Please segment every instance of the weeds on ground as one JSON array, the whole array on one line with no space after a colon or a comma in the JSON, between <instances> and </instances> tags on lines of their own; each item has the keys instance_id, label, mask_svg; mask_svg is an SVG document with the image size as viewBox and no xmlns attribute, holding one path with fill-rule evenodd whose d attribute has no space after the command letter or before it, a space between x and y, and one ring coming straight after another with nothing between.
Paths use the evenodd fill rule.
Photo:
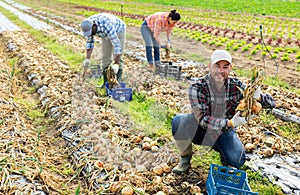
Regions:
<instances>
[{"instance_id":1,"label":"weeds on ground","mask_svg":"<svg viewBox=\"0 0 300 195\"><path fill-rule=\"evenodd\" d=\"M133 92L133 100L129 102L121 102L113 101L113 105L118 107L118 108L124 115L129 117L129 121L131 121L134 127L132 128L141 131L145 133L149 136L154 137L165 135L171 135L171 121L174 115L175 115L175 111L165 105L161 104L157 99L150 97L146 96L146 94L138 93Z\"/></svg>"},{"instance_id":2,"label":"weeds on ground","mask_svg":"<svg viewBox=\"0 0 300 195\"><path fill-rule=\"evenodd\" d=\"M250 187L251 185L251 189L253 192L257 192L260 194L264 195L268 195L273 194L280 195L284 194L279 186L276 186L274 185L265 178L263 178L261 173L257 172L254 172L249 169L247 171L246 169L249 185Z\"/></svg>"},{"instance_id":3,"label":"weeds on ground","mask_svg":"<svg viewBox=\"0 0 300 195\"><path fill-rule=\"evenodd\" d=\"M279 121L279 120L275 118L275 116L265 111L264 111L260 114L260 118L266 125L270 126L271 130L272 131L277 134L283 137L291 139L300 140L300 128L299 124L296 123Z\"/></svg>"}]
</instances>

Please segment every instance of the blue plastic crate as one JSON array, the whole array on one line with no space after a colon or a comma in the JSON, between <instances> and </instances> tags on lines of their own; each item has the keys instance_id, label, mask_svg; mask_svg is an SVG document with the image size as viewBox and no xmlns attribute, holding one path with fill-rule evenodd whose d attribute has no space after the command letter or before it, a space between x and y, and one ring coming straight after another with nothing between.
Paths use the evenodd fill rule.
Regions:
<instances>
[{"instance_id":1,"label":"blue plastic crate","mask_svg":"<svg viewBox=\"0 0 300 195\"><path fill-rule=\"evenodd\" d=\"M126 88L126 84L124 82L120 82L121 87L119 88L117 88L109 89L109 84L110 83L106 82L106 91L108 96L110 96L115 100L122 102L127 101L131 101L132 99L132 88Z\"/></svg>"},{"instance_id":2,"label":"blue plastic crate","mask_svg":"<svg viewBox=\"0 0 300 195\"><path fill-rule=\"evenodd\" d=\"M258 193L256 192L252 192L248 184L247 175L245 171L233 169L225 166L221 166L213 164L210 164L210 169L206 183L207 193L209 195L217 195L221 194L232 195L258 195Z\"/></svg>"}]
</instances>

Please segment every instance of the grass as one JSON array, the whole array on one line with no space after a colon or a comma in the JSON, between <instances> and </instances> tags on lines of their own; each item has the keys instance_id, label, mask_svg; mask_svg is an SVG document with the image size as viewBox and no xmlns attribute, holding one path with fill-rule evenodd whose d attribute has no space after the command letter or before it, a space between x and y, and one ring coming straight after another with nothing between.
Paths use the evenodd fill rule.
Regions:
<instances>
[{"instance_id":1,"label":"grass","mask_svg":"<svg viewBox=\"0 0 300 195\"><path fill-rule=\"evenodd\" d=\"M40 109L37 107L38 103L38 101L34 99L27 96L25 99L24 97L17 94L15 94L14 98L14 102L15 102L22 106L22 107L26 112L27 117L31 120L36 124L40 124L42 125L51 121L51 119L45 118L45 112ZM42 127L40 128L44 129L44 127ZM29 89L30 91L30 88Z\"/></svg>"},{"instance_id":2,"label":"grass","mask_svg":"<svg viewBox=\"0 0 300 195\"><path fill-rule=\"evenodd\" d=\"M164 135L171 135L171 120L175 113L173 110L162 104L160 104L158 100L154 98L145 96L145 94L139 94L133 93L133 100L125 103L121 102L113 101L113 104L121 111L123 115L128 116L128 120L133 123L133 129L143 132L152 137L158 137Z\"/></svg>"},{"instance_id":3,"label":"grass","mask_svg":"<svg viewBox=\"0 0 300 195\"><path fill-rule=\"evenodd\" d=\"M52 52L52 53L58 57L63 61L67 62L67 63L73 71L74 70L81 64L85 57L83 53L79 52L77 52L69 48L68 46L59 44L56 41L56 39L48 36L42 32L37 30L32 29L28 29L30 33L31 34L46 48Z\"/></svg>"},{"instance_id":4,"label":"grass","mask_svg":"<svg viewBox=\"0 0 300 195\"><path fill-rule=\"evenodd\" d=\"M11 58L9 59L9 63L12 68L15 68L13 67L17 64L18 58L16 57Z\"/></svg>"},{"instance_id":5,"label":"grass","mask_svg":"<svg viewBox=\"0 0 300 195\"><path fill-rule=\"evenodd\" d=\"M30 120L35 120L44 119L45 115L41 110L37 109L36 110L32 110L27 112L27 116L28 116Z\"/></svg>"},{"instance_id":6,"label":"grass","mask_svg":"<svg viewBox=\"0 0 300 195\"><path fill-rule=\"evenodd\" d=\"M300 138L300 125L290 122L282 122L276 119L274 115L266 113L267 112L263 112L260 114L260 118L265 124L273 126L272 131L281 136L284 137L291 139L299 140Z\"/></svg>"},{"instance_id":7,"label":"grass","mask_svg":"<svg viewBox=\"0 0 300 195\"><path fill-rule=\"evenodd\" d=\"M248 170L246 170L248 179L248 182L251 187L251 190L254 192L259 192L259 194L264 195L269 195L271 194L276 195L274 194L278 195L285 194L283 193L282 193L280 188L277 186L275 186L269 182L266 178L262 178L262 176L259 172L255 172Z\"/></svg>"},{"instance_id":8,"label":"grass","mask_svg":"<svg viewBox=\"0 0 300 195\"><path fill-rule=\"evenodd\" d=\"M219 153L213 150L210 149L212 148L205 146L193 145L193 150L195 153L195 155L193 155L193 166L200 167L205 169L208 171L211 163L216 164L220 164L220 160Z\"/></svg>"},{"instance_id":9,"label":"grass","mask_svg":"<svg viewBox=\"0 0 300 195\"><path fill-rule=\"evenodd\" d=\"M207 64L208 63L208 59L207 59L204 57L198 54L194 53L189 53L187 54L181 55L185 58L193 61L200 62Z\"/></svg>"},{"instance_id":10,"label":"grass","mask_svg":"<svg viewBox=\"0 0 300 195\"><path fill-rule=\"evenodd\" d=\"M17 62L17 58L15 57L10 59L9 60L9 65L11 66L11 70L9 71L10 70L6 70L7 75L10 81L11 86L10 87L11 94L13 92L14 84L15 84L14 79L14 78L16 74L16 67L15 69Z\"/></svg>"}]
</instances>

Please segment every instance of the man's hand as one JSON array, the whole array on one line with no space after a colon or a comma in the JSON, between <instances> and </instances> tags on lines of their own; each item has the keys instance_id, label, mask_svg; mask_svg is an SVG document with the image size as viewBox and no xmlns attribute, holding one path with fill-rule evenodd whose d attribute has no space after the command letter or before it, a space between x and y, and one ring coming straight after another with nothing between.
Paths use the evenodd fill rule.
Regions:
<instances>
[{"instance_id":1,"label":"man's hand","mask_svg":"<svg viewBox=\"0 0 300 195\"><path fill-rule=\"evenodd\" d=\"M118 64L114 64L112 65L111 66L111 67L113 70L115 74L117 74L119 70L119 65Z\"/></svg>"},{"instance_id":2,"label":"man's hand","mask_svg":"<svg viewBox=\"0 0 300 195\"><path fill-rule=\"evenodd\" d=\"M256 91L254 93L253 98L255 99L259 99L261 94L261 92L262 92L260 87L257 87Z\"/></svg>"},{"instance_id":3,"label":"man's hand","mask_svg":"<svg viewBox=\"0 0 300 195\"><path fill-rule=\"evenodd\" d=\"M90 65L90 59L85 59L83 63L83 69L84 67L83 73L82 77L83 76L82 84L84 82L87 72L88 69Z\"/></svg>"},{"instance_id":4,"label":"man's hand","mask_svg":"<svg viewBox=\"0 0 300 195\"><path fill-rule=\"evenodd\" d=\"M167 49L167 46L165 45L161 45L160 48L165 49Z\"/></svg>"},{"instance_id":5,"label":"man's hand","mask_svg":"<svg viewBox=\"0 0 300 195\"><path fill-rule=\"evenodd\" d=\"M238 111L233 117L233 118L229 120L229 125L230 127L234 127L246 124L247 122L245 117L240 116L240 111Z\"/></svg>"},{"instance_id":6,"label":"man's hand","mask_svg":"<svg viewBox=\"0 0 300 195\"><path fill-rule=\"evenodd\" d=\"M170 40L168 40L166 45L166 49L170 50L171 48L172 50L172 45Z\"/></svg>"},{"instance_id":7,"label":"man's hand","mask_svg":"<svg viewBox=\"0 0 300 195\"><path fill-rule=\"evenodd\" d=\"M90 59L85 59L83 63L83 67L85 68L89 68L90 64Z\"/></svg>"}]
</instances>

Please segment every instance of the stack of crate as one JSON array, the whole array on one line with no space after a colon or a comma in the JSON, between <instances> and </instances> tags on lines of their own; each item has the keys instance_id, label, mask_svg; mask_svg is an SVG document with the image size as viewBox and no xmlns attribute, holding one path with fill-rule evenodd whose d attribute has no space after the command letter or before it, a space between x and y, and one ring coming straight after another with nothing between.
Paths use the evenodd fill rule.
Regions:
<instances>
[{"instance_id":1,"label":"stack of crate","mask_svg":"<svg viewBox=\"0 0 300 195\"><path fill-rule=\"evenodd\" d=\"M169 77L173 78L177 80L180 80L181 78L181 66L173 65L173 63L171 62L166 62L168 63L163 63L160 65L156 65L155 68L155 74L166 77L166 78Z\"/></svg>"},{"instance_id":2,"label":"stack of crate","mask_svg":"<svg viewBox=\"0 0 300 195\"><path fill-rule=\"evenodd\" d=\"M101 78L102 74L102 72L101 68L99 64L95 64L97 65L92 65L89 67L91 72L90 71L89 78L93 78L96 79Z\"/></svg>"}]
</instances>

